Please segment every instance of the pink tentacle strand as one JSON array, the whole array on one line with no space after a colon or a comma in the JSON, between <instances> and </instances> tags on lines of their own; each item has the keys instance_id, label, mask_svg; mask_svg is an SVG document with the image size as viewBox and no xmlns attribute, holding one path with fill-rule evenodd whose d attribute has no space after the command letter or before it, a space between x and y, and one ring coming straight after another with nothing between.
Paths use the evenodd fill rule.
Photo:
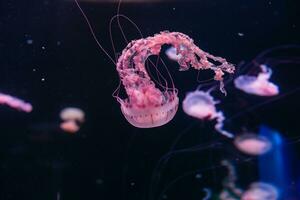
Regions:
<instances>
[{"instance_id":1,"label":"pink tentacle strand","mask_svg":"<svg viewBox=\"0 0 300 200\"><path fill-rule=\"evenodd\" d=\"M142 128L149 128L163 125L170 121L174 116L177 110L178 104L177 89L175 88L163 92L156 88L154 83L147 72L145 66L145 62L150 55L159 55L162 45L166 44L171 45L176 49L177 54L181 55L177 61L180 66L180 71L184 71L192 67L197 70L212 69L215 74L214 79L220 82L220 90L225 93L223 81L224 72L233 73L235 69L233 65L229 63L223 58L214 56L202 50L194 44L193 40L188 36L179 32L172 32L164 31L151 37L131 41L123 51L117 62L117 69L128 96L128 99L121 100L121 110L128 121L134 126Z\"/></svg>"},{"instance_id":2,"label":"pink tentacle strand","mask_svg":"<svg viewBox=\"0 0 300 200\"><path fill-rule=\"evenodd\" d=\"M0 105L6 105L14 109L29 113L29 112L33 111L31 110L33 109L31 104L24 101L15 97L11 96L6 94L0 93Z\"/></svg>"}]
</instances>

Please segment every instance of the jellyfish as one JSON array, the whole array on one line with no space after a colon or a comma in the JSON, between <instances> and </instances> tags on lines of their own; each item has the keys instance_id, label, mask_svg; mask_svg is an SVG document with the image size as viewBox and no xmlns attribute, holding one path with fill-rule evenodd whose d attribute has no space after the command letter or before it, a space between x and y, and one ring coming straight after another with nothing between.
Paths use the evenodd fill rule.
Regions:
<instances>
[{"instance_id":1,"label":"jellyfish","mask_svg":"<svg viewBox=\"0 0 300 200\"><path fill-rule=\"evenodd\" d=\"M77 121L81 123L83 123L85 119L85 114L81 109L73 107L69 107L67 108L63 108L65 109L61 110L60 114L60 118L64 121Z\"/></svg>"},{"instance_id":2,"label":"jellyfish","mask_svg":"<svg viewBox=\"0 0 300 200\"><path fill-rule=\"evenodd\" d=\"M167 56L170 60L177 61L181 59L182 58L182 54L178 53L177 52L176 48L174 47L169 47L165 52ZM180 49L183 50L184 50L184 46L180 46Z\"/></svg>"},{"instance_id":3,"label":"jellyfish","mask_svg":"<svg viewBox=\"0 0 300 200\"><path fill-rule=\"evenodd\" d=\"M190 92L188 93L183 101L182 106L185 113L190 116L197 118L201 120L216 120L217 122L215 126L216 131L232 139L233 135L233 134L227 131L223 130L223 122L225 119L224 115L222 111L217 111L216 106L214 106L220 102L215 100L214 100L213 96L208 92L201 91L199 90L195 90L197 91Z\"/></svg>"},{"instance_id":4,"label":"jellyfish","mask_svg":"<svg viewBox=\"0 0 300 200\"><path fill-rule=\"evenodd\" d=\"M261 155L267 153L272 147L272 143L265 137L253 134L242 134L244 135L237 136L234 141L234 146L235 144L236 148L242 152L247 154L256 156L257 155Z\"/></svg>"},{"instance_id":5,"label":"jellyfish","mask_svg":"<svg viewBox=\"0 0 300 200\"><path fill-rule=\"evenodd\" d=\"M241 200L277 200L279 197L278 190L272 185L267 183L261 182L255 182L250 185L249 189L244 192L241 198Z\"/></svg>"},{"instance_id":6,"label":"jellyfish","mask_svg":"<svg viewBox=\"0 0 300 200\"><path fill-rule=\"evenodd\" d=\"M177 61L179 64L182 71L189 69L190 66L198 70L210 69L214 71L215 73L214 79L220 81L220 90L225 93L223 81L224 72L233 73L234 71L234 66L226 61L224 58L214 56L202 50L193 43L193 40L183 33L165 31L150 37L144 38L130 42L127 47L123 50L122 54L119 58L117 64L117 70L127 93L128 97L127 99L122 99L116 95L117 99L121 105L121 111L129 123L138 128L149 128L161 126L171 121L177 112L178 102L177 89L173 86L162 91L157 88L146 71L145 62L150 55L159 55L162 45L167 44L172 45L182 57ZM211 59L215 63L219 63L219 65L214 64L208 60Z\"/></svg>"},{"instance_id":7,"label":"jellyfish","mask_svg":"<svg viewBox=\"0 0 300 200\"><path fill-rule=\"evenodd\" d=\"M236 88L250 94L261 96L274 96L279 94L279 90L278 86L271 82L269 80L272 74L272 70L270 68L263 64L261 64L260 67L261 71L257 76L243 75L242 75L238 77L234 80L234 84Z\"/></svg>"},{"instance_id":8,"label":"jellyfish","mask_svg":"<svg viewBox=\"0 0 300 200\"><path fill-rule=\"evenodd\" d=\"M60 128L64 131L70 133L75 133L79 131L80 129L80 125L84 122L85 118L85 114L81 109L72 107L67 107L69 108L64 108L60 113L60 117L63 121L62 123L61 121Z\"/></svg>"},{"instance_id":9,"label":"jellyfish","mask_svg":"<svg viewBox=\"0 0 300 200\"><path fill-rule=\"evenodd\" d=\"M235 169L233 165L229 161L225 160L224 160L220 163L227 168L229 173L228 174L227 178L223 181L223 185L224 187L222 191L218 197L222 200L239 200L237 199L246 200L278 200L279 198L279 194L277 188L272 185L268 183L262 182L255 182L251 184L250 184L249 188L245 191L242 189L237 187L235 183L237 179Z\"/></svg>"},{"instance_id":10,"label":"jellyfish","mask_svg":"<svg viewBox=\"0 0 300 200\"><path fill-rule=\"evenodd\" d=\"M11 96L7 94L1 93L0 94L0 105L6 105L14 109L21 111L26 112L28 113L32 111L32 109L33 109L31 104L24 101L16 97Z\"/></svg>"}]
</instances>

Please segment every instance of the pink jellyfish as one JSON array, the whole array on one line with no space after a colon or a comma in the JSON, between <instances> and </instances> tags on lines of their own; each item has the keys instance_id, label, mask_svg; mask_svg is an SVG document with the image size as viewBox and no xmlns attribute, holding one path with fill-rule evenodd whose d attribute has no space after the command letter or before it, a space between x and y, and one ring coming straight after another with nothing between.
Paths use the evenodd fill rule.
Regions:
<instances>
[{"instance_id":1,"label":"pink jellyfish","mask_svg":"<svg viewBox=\"0 0 300 200\"><path fill-rule=\"evenodd\" d=\"M237 187L235 183L237 179L235 169L233 165L228 161L227 160L223 160L221 164L227 168L228 170L228 174L227 178L223 181L223 185L224 187L222 191L219 196L219 199L222 200L240 199L243 200L278 200L279 198L279 193L276 187L268 183L262 182L253 182L245 192L243 189Z\"/></svg>"},{"instance_id":2,"label":"pink jellyfish","mask_svg":"<svg viewBox=\"0 0 300 200\"><path fill-rule=\"evenodd\" d=\"M199 90L195 90L197 91L190 92L187 94L183 102L183 108L184 112L190 116L197 118L201 120L212 120L216 119L217 122L215 126L215 129L222 134L232 139L233 135L233 134L223 130L223 122L225 119L223 112L219 111L217 111L215 105L220 102L214 100L214 99L209 92L204 92Z\"/></svg>"},{"instance_id":3,"label":"pink jellyfish","mask_svg":"<svg viewBox=\"0 0 300 200\"><path fill-rule=\"evenodd\" d=\"M244 192L241 198L241 200L275 200L279 199L279 196L278 191L274 186L267 183L259 182L255 182L250 185L249 189Z\"/></svg>"},{"instance_id":4,"label":"pink jellyfish","mask_svg":"<svg viewBox=\"0 0 300 200\"><path fill-rule=\"evenodd\" d=\"M235 69L233 65L228 63L224 58L214 56L202 50L193 43L193 40L183 33L163 31L154 36L132 41L128 45L123 51L117 62L117 70L127 93L128 97L127 99L121 99L120 97L116 96L121 105L121 111L129 123L136 127L143 128L149 128L161 126L167 123L175 116L178 106L177 89L173 86L170 88L166 87L164 91L159 90L149 76L145 68L145 62L150 55L159 55L162 45L167 44L172 45L181 56L177 61L180 66L180 70L187 70L192 67L198 70L205 69L210 69L214 71L215 75L214 79L220 81L220 90L225 93L223 81L224 72L233 73ZM215 63L219 63L219 65L214 64L208 60L212 59ZM217 119L221 119L220 115Z\"/></svg>"},{"instance_id":5,"label":"pink jellyfish","mask_svg":"<svg viewBox=\"0 0 300 200\"><path fill-rule=\"evenodd\" d=\"M74 134L80 130L80 126L85 120L85 114L81 109L73 107L67 107L69 108L64 108L60 113L60 117L63 121L62 123L61 121L60 127L63 131Z\"/></svg>"},{"instance_id":6,"label":"pink jellyfish","mask_svg":"<svg viewBox=\"0 0 300 200\"><path fill-rule=\"evenodd\" d=\"M24 101L16 97L11 96L6 94L0 93L0 105L6 105L14 109L29 113L29 112L33 111L31 110L33 109L31 104Z\"/></svg>"},{"instance_id":7,"label":"pink jellyfish","mask_svg":"<svg viewBox=\"0 0 300 200\"><path fill-rule=\"evenodd\" d=\"M261 96L274 96L278 94L279 94L279 90L278 86L271 82L269 80L272 74L272 70L265 65L261 64L263 65L260 65L261 72L259 73L257 77L256 76L242 75L238 77L234 80L234 83L235 87L247 93L256 95Z\"/></svg>"},{"instance_id":8,"label":"pink jellyfish","mask_svg":"<svg viewBox=\"0 0 300 200\"><path fill-rule=\"evenodd\" d=\"M251 155L261 155L267 153L272 147L272 143L265 137L253 134L244 134L240 136L238 136L235 138L234 143L237 149L244 153Z\"/></svg>"},{"instance_id":9,"label":"pink jellyfish","mask_svg":"<svg viewBox=\"0 0 300 200\"><path fill-rule=\"evenodd\" d=\"M177 61L181 59L182 57L182 55L177 53L177 51L175 47L169 47L165 52L167 56L170 60ZM185 47L181 46L180 49L183 50L184 50L183 48Z\"/></svg>"}]
</instances>

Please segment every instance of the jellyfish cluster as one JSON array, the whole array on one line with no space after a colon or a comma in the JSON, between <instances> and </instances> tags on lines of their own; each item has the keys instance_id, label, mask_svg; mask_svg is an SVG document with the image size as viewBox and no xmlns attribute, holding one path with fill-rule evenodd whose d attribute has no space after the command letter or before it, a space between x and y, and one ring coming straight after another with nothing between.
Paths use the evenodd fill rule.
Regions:
<instances>
[{"instance_id":1,"label":"jellyfish cluster","mask_svg":"<svg viewBox=\"0 0 300 200\"><path fill-rule=\"evenodd\" d=\"M189 36L180 32L163 31L148 37L143 37L129 42L115 61L109 55L99 42L86 16L77 0L74 0L88 24L93 36L101 50L113 61L119 76L120 84L116 91L112 95L120 105L120 109L127 122L135 128L147 129L160 127L167 124L173 119L177 112L181 107L186 118L197 123L210 121L214 122L213 131L219 133L220 141L207 145L198 145L181 149L174 148L183 135L179 135L168 152L159 160L150 183L150 188L160 180L162 170L171 157L181 154L201 151L205 149L217 148L223 145L223 140L233 145L234 151L238 150L238 154L250 159L255 159L269 153L275 146L268 138L250 131L239 133L229 130L225 125L227 112L218 107L223 102L214 95L216 87L227 99L227 86L232 83L233 89L246 96L259 96L254 98L271 98L280 94L279 86L272 79L272 67L264 63L255 64L260 70L255 73L245 73L237 74L237 67L222 57L215 56L199 48ZM213 79L219 84L207 90L199 84L196 90L187 91L182 103L179 97L179 91L176 87L170 74L171 85L159 73L158 66L152 63L160 77L159 80L154 80L146 66L151 56L157 56L158 60L164 45L172 46L165 51L167 57L179 65L179 71L186 71L192 68L199 71L204 70L213 72ZM237 177L234 165L229 160L223 160L220 165L229 172L222 183L222 190L218 194L218 200L277 200L281 197L278 188L270 183L259 181L250 183L246 189L237 186ZM66 133L70 135L78 133L86 120L86 114L81 108L73 107L67 107L62 109L57 117L59 121L54 128L59 129L59 133ZM32 112L33 106L28 102L8 94L0 93L0 104L16 110L28 113ZM201 191L206 194L203 200L213 199L213 190L207 187ZM119 95L120 86L124 88L126 98ZM128 20L128 17L118 14L112 18L119 20L119 16ZM225 80L229 75L233 80ZM57 193L57 199L60 199L60 193ZM32 40L28 40L28 44L32 44ZM119 24L122 33L122 29Z\"/></svg>"}]
</instances>

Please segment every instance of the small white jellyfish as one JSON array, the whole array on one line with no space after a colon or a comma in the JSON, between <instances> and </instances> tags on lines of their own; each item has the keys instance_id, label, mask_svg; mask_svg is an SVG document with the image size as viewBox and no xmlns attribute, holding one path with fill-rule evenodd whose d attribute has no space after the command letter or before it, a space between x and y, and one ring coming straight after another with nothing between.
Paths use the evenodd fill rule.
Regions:
<instances>
[{"instance_id":1,"label":"small white jellyfish","mask_svg":"<svg viewBox=\"0 0 300 200\"><path fill-rule=\"evenodd\" d=\"M240 136L237 136L234 141L236 148L242 152L247 154L256 156L257 155L261 155L267 153L272 147L272 143L265 137L253 134L244 134Z\"/></svg>"},{"instance_id":2,"label":"small white jellyfish","mask_svg":"<svg viewBox=\"0 0 300 200\"><path fill-rule=\"evenodd\" d=\"M183 56L179 53L178 53L176 48L172 46L173 47L168 48L165 52L169 59L175 61L177 61L181 59L182 57ZM186 49L185 48L185 47L181 45L180 48L182 50Z\"/></svg>"},{"instance_id":3,"label":"small white jellyfish","mask_svg":"<svg viewBox=\"0 0 300 200\"><path fill-rule=\"evenodd\" d=\"M274 186L267 183L259 182L255 182L257 183L252 183L247 191L244 192L241 198L241 200L275 200L279 199L279 196L278 191Z\"/></svg>"},{"instance_id":4,"label":"small white jellyfish","mask_svg":"<svg viewBox=\"0 0 300 200\"><path fill-rule=\"evenodd\" d=\"M263 65L260 65L261 72L259 73L257 77L256 76L242 75L238 77L234 80L234 84L236 88L241 90L249 94L251 94L261 96L274 96L279 94L279 90L278 86L271 82L269 80L272 74L272 70L265 65L261 64Z\"/></svg>"},{"instance_id":5,"label":"small white jellyfish","mask_svg":"<svg viewBox=\"0 0 300 200\"><path fill-rule=\"evenodd\" d=\"M80 128L80 124L82 124L85 120L85 114L81 109L72 107L67 107L69 108L64 108L60 113L60 117L63 121L62 123L61 121L60 128L64 131L70 133L74 133L78 132Z\"/></svg>"},{"instance_id":6,"label":"small white jellyfish","mask_svg":"<svg viewBox=\"0 0 300 200\"><path fill-rule=\"evenodd\" d=\"M183 108L184 112L190 116L197 118L201 120L212 120L216 119L217 122L215 126L215 129L222 134L232 139L233 135L233 134L223 130L223 122L225 118L222 111L217 111L215 105L219 103L219 101L215 101L214 99L209 92L205 92L198 90L197 90L187 94L183 102Z\"/></svg>"},{"instance_id":7,"label":"small white jellyfish","mask_svg":"<svg viewBox=\"0 0 300 200\"><path fill-rule=\"evenodd\" d=\"M60 118L64 121L76 121L82 123L84 122L85 118L85 114L81 109L73 107L67 107L69 108L64 108L60 113Z\"/></svg>"}]
</instances>

